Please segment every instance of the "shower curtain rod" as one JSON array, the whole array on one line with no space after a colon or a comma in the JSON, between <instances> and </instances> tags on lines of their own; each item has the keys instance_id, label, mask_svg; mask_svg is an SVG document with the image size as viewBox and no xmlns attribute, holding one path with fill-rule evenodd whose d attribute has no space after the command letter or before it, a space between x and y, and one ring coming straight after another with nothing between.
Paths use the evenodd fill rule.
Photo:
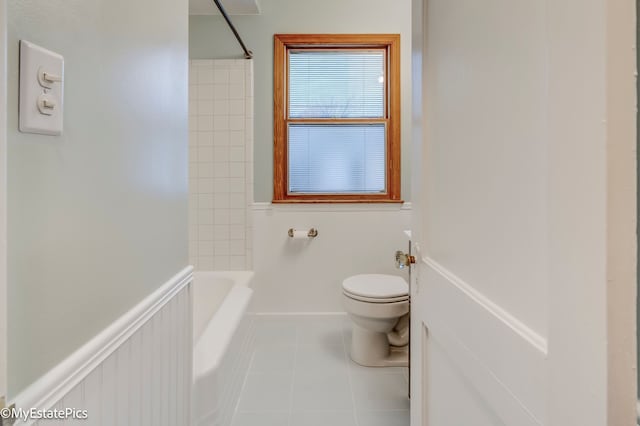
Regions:
<instances>
[{"instance_id":1,"label":"shower curtain rod","mask_svg":"<svg viewBox=\"0 0 640 426\"><path fill-rule=\"evenodd\" d=\"M242 39L230 19L224 8L219 0L213 0L217 7L229 26L234 35L244 51L245 59L252 59L253 54L252 51L248 50Z\"/></svg>"}]
</instances>

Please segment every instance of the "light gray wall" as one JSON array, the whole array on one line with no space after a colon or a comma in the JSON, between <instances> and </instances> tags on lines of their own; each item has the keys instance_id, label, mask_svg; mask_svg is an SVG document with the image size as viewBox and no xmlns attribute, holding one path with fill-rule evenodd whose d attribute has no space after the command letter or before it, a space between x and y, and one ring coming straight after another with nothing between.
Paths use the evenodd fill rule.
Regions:
<instances>
[{"instance_id":1,"label":"light gray wall","mask_svg":"<svg viewBox=\"0 0 640 426\"><path fill-rule=\"evenodd\" d=\"M259 202L271 201L273 181L273 34L279 33L401 33L402 105L402 196L406 202L410 196L410 183L411 87L410 51L411 31L411 2L407 0L392 2L384 0L352 0L347 2L340 0L266 0L261 2L261 14L253 16L232 16L233 21L245 42L254 53L255 79L255 179L254 199ZM221 16L190 16L190 59L243 58L243 52Z\"/></svg>"},{"instance_id":2,"label":"light gray wall","mask_svg":"<svg viewBox=\"0 0 640 426\"><path fill-rule=\"evenodd\" d=\"M187 114L188 6L186 0L157 1L153 0L8 0L8 69L8 159L9 393L13 396L46 372L187 265ZM62 54L65 58L65 102L64 133L60 138L18 133L18 40L25 39Z\"/></svg>"}]
</instances>

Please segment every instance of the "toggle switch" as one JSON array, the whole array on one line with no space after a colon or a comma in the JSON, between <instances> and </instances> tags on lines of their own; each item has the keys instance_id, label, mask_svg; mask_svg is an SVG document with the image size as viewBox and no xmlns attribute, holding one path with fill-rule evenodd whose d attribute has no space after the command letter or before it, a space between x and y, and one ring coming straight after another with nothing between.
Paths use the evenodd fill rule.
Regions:
<instances>
[{"instance_id":1,"label":"toggle switch","mask_svg":"<svg viewBox=\"0 0 640 426\"><path fill-rule=\"evenodd\" d=\"M38 81L43 87L50 88L56 83L62 83L62 76L58 75L46 71L41 67L38 71Z\"/></svg>"},{"instance_id":2,"label":"toggle switch","mask_svg":"<svg viewBox=\"0 0 640 426\"><path fill-rule=\"evenodd\" d=\"M41 94L38 98L37 105L39 110L41 114L48 115L53 115L57 104L55 100L50 95L46 94Z\"/></svg>"},{"instance_id":3,"label":"toggle switch","mask_svg":"<svg viewBox=\"0 0 640 426\"><path fill-rule=\"evenodd\" d=\"M34 133L48 135L62 135L63 121L64 65L64 59L61 55L24 40L20 40L20 78L19 101L19 131L26 133Z\"/></svg>"}]
</instances>

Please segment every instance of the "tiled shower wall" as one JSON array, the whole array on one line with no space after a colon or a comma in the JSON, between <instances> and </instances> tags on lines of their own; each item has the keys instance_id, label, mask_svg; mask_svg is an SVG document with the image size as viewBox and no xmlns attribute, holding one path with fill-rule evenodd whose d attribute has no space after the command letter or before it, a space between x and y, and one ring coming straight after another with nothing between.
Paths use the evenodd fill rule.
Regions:
<instances>
[{"instance_id":1,"label":"tiled shower wall","mask_svg":"<svg viewBox=\"0 0 640 426\"><path fill-rule=\"evenodd\" d=\"M252 260L250 206L253 200L253 60L190 60L189 121L189 257L196 270L251 270Z\"/></svg>"}]
</instances>

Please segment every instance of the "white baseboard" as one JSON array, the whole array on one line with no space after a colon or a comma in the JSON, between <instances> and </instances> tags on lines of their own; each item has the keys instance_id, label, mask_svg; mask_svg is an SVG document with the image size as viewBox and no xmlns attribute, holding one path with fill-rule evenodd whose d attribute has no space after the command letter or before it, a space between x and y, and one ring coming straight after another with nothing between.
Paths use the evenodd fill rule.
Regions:
<instances>
[{"instance_id":1,"label":"white baseboard","mask_svg":"<svg viewBox=\"0 0 640 426\"><path fill-rule=\"evenodd\" d=\"M193 269L190 265L182 270L133 308L115 321L105 329L19 394L11 401L16 407L26 409L31 408L48 409L52 407L87 377L95 368L99 366L161 309L192 280Z\"/></svg>"}]
</instances>

